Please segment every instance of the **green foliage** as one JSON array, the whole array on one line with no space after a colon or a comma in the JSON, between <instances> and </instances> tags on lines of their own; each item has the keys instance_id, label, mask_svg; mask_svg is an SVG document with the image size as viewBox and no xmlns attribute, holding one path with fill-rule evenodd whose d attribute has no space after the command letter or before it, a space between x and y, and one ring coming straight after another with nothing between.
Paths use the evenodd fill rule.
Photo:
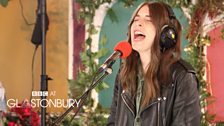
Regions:
<instances>
[{"instance_id":1,"label":"green foliage","mask_svg":"<svg viewBox=\"0 0 224 126\"><path fill-rule=\"evenodd\" d=\"M202 109L202 111L201 126L206 126L210 125L209 121L215 120L214 119L216 115L209 115L206 109L205 109L208 105L213 103L215 100L215 98L211 96L207 89L208 89L208 85L212 85L206 81L204 77L205 77L206 69L205 71L206 65L206 61L204 51L204 47L210 44L210 37L208 36L204 36L203 38L199 32L196 36L196 37L191 43L185 50L186 51L188 55L187 60L192 64L196 71L196 73L200 86L199 90L200 96L200 102ZM219 125L224 125L221 123L216 123L216 126Z\"/></svg>"},{"instance_id":2,"label":"green foliage","mask_svg":"<svg viewBox=\"0 0 224 126\"><path fill-rule=\"evenodd\" d=\"M164 2L168 4L170 4L168 5L175 7L173 6L178 7L189 7L191 4L191 0L157 0L163 2Z\"/></svg>"},{"instance_id":3,"label":"green foliage","mask_svg":"<svg viewBox=\"0 0 224 126\"><path fill-rule=\"evenodd\" d=\"M212 95L207 91L207 84L205 79L204 78L205 72L206 74L205 68L206 65L205 56L203 52L204 46L205 46L210 42L210 38L206 36L207 37L201 37L201 36L199 33L196 38L189 46L186 50L188 55L188 56L187 60L192 64L196 71L196 73L200 86L199 90L200 94L200 101L201 107L205 110L203 111L202 112L202 117L201 124L202 126L207 125L209 125L209 122L207 122L208 117L207 115L207 111L204 109L208 104L206 100ZM209 119L210 120L215 117L210 116Z\"/></svg>"},{"instance_id":4,"label":"green foliage","mask_svg":"<svg viewBox=\"0 0 224 126\"><path fill-rule=\"evenodd\" d=\"M115 13L113 9L111 8L109 8L107 12L108 15L112 22L118 22L118 18Z\"/></svg>"},{"instance_id":5,"label":"green foliage","mask_svg":"<svg viewBox=\"0 0 224 126\"><path fill-rule=\"evenodd\" d=\"M193 66L196 70L196 71L200 86L200 102L202 109L202 111L201 126L206 126L210 125L209 121L215 120L214 119L216 115L212 115L208 114L206 107L210 104L212 104L215 100L215 98L209 93L208 89L208 85L212 85L205 80L205 76L206 70L205 71L206 65L206 58L204 52L204 47L210 45L210 37L206 35L207 36L202 36L203 32L203 27L202 25L204 21L206 14L208 14L208 17L212 19L213 18L220 14L220 11L223 11L223 7L219 6L216 6L217 3L213 1L213 2L209 0L206 0L202 1L198 1L198 3L192 7L191 8L191 20L190 27L188 31L188 36L187 36L190 42L190 43L189 47L185 48L188 54L188 60ZM221 123L217 123L213 125L221 125Z\"/></svg>"},{"instance_id":6,"label":"green foliage","mask_svg":"<svg viewBox=\"0 0 224 126\"><path fill-rule=\"evenodd\" d=\"M136 0L118 0L118 2L123 2L124 3L124 7L130 7L134 5L134 2L138 1Z\"/></svg>"},{"instance_id":7,"label":"green foliage","mask_svg":"<svg viewBox=\"0 0 224 126\"><path fill-rule=\"evenodd\" d=\"M1 6L6 7L8 4L9 0L0 0L0 5L3 5Z\"/></svg>"},{"instance_id":8,"label":"green foliage","mask_svg":"<svg viewBox=\"0 0 224 126\"><path fill-rule=\"evenodd\" d=\"M80 68L78 73L77 78L76 80L69 80L69 86L70 92L69 96L74 97L78 95L76 94L82 94L81 90L82 91L86 90L86 89L91 83L93 78L97 71L99 67L99 65L95 60L100 58L102 57L108 53L108 49L102 47L99 51L95 52L92 52L90 46L91 48L92 39L90 38L88 38L85 43L87 48L85 50L87 51L82 52L80 55L82 62L83 68ZM106 88L108 88L108 85L104 82L102 82L95 88L97 92ZM101 45L104 46L103 44L106 44L106 40L107 41L104 37L104 39L101 39ZM103 41L105 42L102 42Z\"/></svg>"},{"instance_id":9,"label":"green foliage","mask_svg":"<svg viewBox=\"0 0 224 126\"><path fill-rule=\"evenodd\" d=\"M87 48L85 50L87 51L82 52L80 56L82 61L83 69L80 69L77 76L76 80L69 80L69 87L70 91L69 96L74 98L83 94L86 89L88 88L91 83L93 78L97 71L99 67L99 63L98 65L95 60L100 58L105 55L109 51L105 48L101 48L98 52L92 52L90 47L92 42L92 38L88 38L85 43ZM101 126L105 125L107 120L107 116L105 116L108 112L104 109L100 107L98 107L95 109L93 109L94 99L90 98L85 103L81 114L77 120L72 122L71 126ZM105 82L100 82L96 88L93 88L98 92L106 88L110 88L109 87ZM102 44L106 44L106 42L101 42ZM98 106L100 106L99 103Z\"/></svg>"},{"instance_id":10,"label":"green foliage","mask_svg":"<svg viewBox=\"0 0 224 126\"><path fill-rule=\"evenodd\" d=\"M92 40L92 35L93 35L99 32L97 30L93 23L93 19L95 15L95 11L100 7L100 5L107 3L109 4L112 0L77 0L76 2L80 4L80 9L78 15L78 19L80 20L84 20L86 27L87 25L87 29L88 35L86 41L85 40L84 50L80 55L82 63L82 65L79 70L77 74L77 76L75 80L69 80L69 96L74 98L75 97L79 96L84 93L85 90L89 87L92 82L97 71L100 66L97 62L98 59L104 56L108 53L108 49L104 48L104 47L107 42L107 40L106 36L103 36L100 41L100 46L101 48L96 52L92 51L92 45L93 47ZM108 115L108 110L104 109L98 104L96 108L94 108L94 100L93 98L89 98L85 103L81 113L80 113L78 118L75 122L74 120L71 125L78 126L103 126L106 124ZM104 89L109 87L105 82L101 82L94 89L98 92ZM113 21L117 21L117 18L115 14L112 9L109 9L110 17Z\"/></svg>"},{"instance_id":11,"label":"green foliage","mask_svg":"<svg viewBox=\"0 0 224 126\"><path fill-rule=\"evenodd\" d=\"M100 6L101 5L106 3L109 4L111 3L111 0L76 0L77 4L78 2L80 6L81 7L78 14L78 18L85 21L85 24L91 25L93 23L93 19L95 15L95 12Z\"/></svg>"}]
</instances>

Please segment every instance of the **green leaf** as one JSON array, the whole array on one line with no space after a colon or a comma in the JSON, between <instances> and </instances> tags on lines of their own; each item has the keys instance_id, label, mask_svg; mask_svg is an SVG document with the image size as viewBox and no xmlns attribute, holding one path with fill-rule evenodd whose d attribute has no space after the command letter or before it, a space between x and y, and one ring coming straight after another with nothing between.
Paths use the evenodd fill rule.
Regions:
<instances>
[{"instance_id":1,"label":"green leaf","mask_svg":"<svg viewBox=\"0 0 224 126\"><path fill-rule=\"evenodd\" d=\"M98 52L92 52L92 57L95 58L97 57Z\"/></svg>"},{"instance_id":2,"label":"green leaf","mask_svg":"<svg viewBox=\"0 0 224 126\"><path fill-rule=\"evenodd\" d=\"M107 13L109 17L112 22L118 22L118 18L113 9L111 8L110 7L107 11Z\"/></svg>"},{"instance_id":3,"label":"green leaf","mask_svg":"<svg viewBox=\"0 0 224 126\"><path fill-rule=\"evenodd\" d=\"M186 0L184 0L184 5L188 6L190 1Z\"/></svg>"},{"instance_id":4,"label":"green leaf","mask_svg":"<svg viewBox=\"0 0 224 126\"><path fill-rule=\"evenodd\" d=\"M4 7L6 7L8 4L8 0L0 0L0 4Z\"/></svg>"},{"instance_id":5,"label":"green leaf","mask_svg":"<svg viewBox=\"0 0 224 126\"><path fill-rule=\"evenodd\" d=\"M100 40L100 44L103 46L105 46L107 42L107 38L106 35L103 35Z\"/></svg>"},{"instance_id":6,"label":"green leaf","mask_svg":"<svg viewBox=\"0 0 224 126\"><path fill-rule=\"evenodd\" d=\"M93 29L92 27L91 33L94 34L98 33L97 29L94 27Z\"/></svg>"},{"instance_id":7,"label":"green leaf","mask_svg":"<svg viewBox=\"0 0 224 126\"><path fill-rule=\"evenodd\" d=\"M93 18L91 14L87 13L84 13L80 16L85 17L85 24L91 24L93 22Z\"/></svg>"},{"instance_id":8,"label":"green leaf","mask_svg":"<svg viewBox=\"0 0 224 126\"><path fill-rule=\"evenodd\" d=\"M221 28L221 33L224 33L224 27L222 30Z\"/></svg>"},{"instance_id":9,"label":"green leaf","mask_svg":"<svg viewBox=\"0 0 224 126\"><path fill-rule=\"evenodd\" d=\"M92 53L90 48L86 50L86 53L89 58L93 55L91 55Z\"/></svg>"},{"instance_id":10,"label":"green leaf","mask_svg":"<svg viewBox=\"0 0 224 126\"><path fill-rule=\"evenodd\" d=\"M109 87L109 85L107 83L103 82L101 83L96 87L96 91L98 92L104 89L110 88Z\"/></svg>"},{"instance_id":11,"label":"green leaf","mask_svg":"<svg viewBox=\"0 0 224 126\"><path fill-rule=\"evenodd\" d=\"M109 51L107 48L101 48L98 52L96 56L96 58L100 58L106 55Z\"/></svg>"},{"instance_id":12,"label":"green leaf","mask_svg":"<svg viewBox=\"0 0 224 126\"><path fill-rule=\"evenodd\" d=\"M89 37L86 41L86 44L90 46L92 42L92 38Z\"/></svg>"},{"instance_id":13,"label":"green leaf","mask_svg":"<svg viewBox=\"0 0 224 126\"><path fill-rule=\"evenodd\" d=\"M88 30L89 34L93 35L94 34L98 33L97 29L92 25Z\"/></svg>"},{"instance_id":14,"label":"green leaf","mask_svg":"<svg viewBox=\"0 0 224 126\"><path fill-rule=\"evenodd\" d=\"M212 115L207 115L208 120L214 120L216 116L216 114L210 114Z\"/></svg>"},{"instance_id":15,"label":"green leaf","mask_svg":"<svg viewBox=\"0 0 224 126\"><path fill-rule=\"evenodd\" d=\"M82 62L86 62L88 59L88 55L87 57L86 53L82 53L80 54Z\"/></svg>"}]
</instances>

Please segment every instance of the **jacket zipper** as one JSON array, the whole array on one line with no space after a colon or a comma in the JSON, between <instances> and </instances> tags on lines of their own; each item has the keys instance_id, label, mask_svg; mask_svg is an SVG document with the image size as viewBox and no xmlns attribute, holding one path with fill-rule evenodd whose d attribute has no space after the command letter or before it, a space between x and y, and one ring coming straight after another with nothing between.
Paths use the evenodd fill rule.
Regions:
<instances>
[{"instance_id":1,"label":"jacket zipper","mask_svg":"<svg viewBox=\"0 0 224 126\"><path fill-rule=\"evenodd\" d=\"M157 117L158 115L157 120L158 118L157 122L157 125L160 126L160 107L161 97L159 97L158 100L159 101L158 104L158 110L157 110L158 112Z\"/></svg>"},{"instance_id":2,"label":"jacket zipper","mask_svg":"<svg viewBox=\"0 0 224 126\"><path fill-rule=\"evenodd\" d=\"M125 95L123 93L121 94L122 100L123 100L125 104L131 112L133 115L134 117L135 115L135 113L134 112L129 105L128 105L126 100L123 95Z\"/></svg>"},{"instance_id":3,"label":"jacket zipper","mask_svg":"<svg viewBox=\"0 0 224 126\"><path fill-rule=\"evenodd\" d=\"M160 96L158 99L158 110L157 108L158 114L158 119L157 117L158 121L157 119L157 125L160 126L160 112L161 102L165 101L166 99L166 97L161 98ZM162 122L162 124L163 124L163 123Z\"/></svg>"},{"instance_id":4,"label":"jacket zipper","mask_svg":"<svg viewBox=\"0 0 224 126\"><path fill-rule=\"evenodd\" d=\"M141 114L141 113L153 105L157 103L158 103L157 106L158 104L158 109L157 110L158 114L157 121L157 126L160 126L160 110L161 102L166 100L166 97L160 98L162 97L158 97L157 100L148 105L145 109L140 112L140 116ZM123 100L125 104L131 112L133 115L134 116L135 116L134 112L128 104L125 98L124 93L121 94L122 100Z\"/></svg>"},{"instance_id":5,"label":"jacket zipper","mask_svg":"<svg viewBox=\"0 0 224 126\"><path fill-rule=\"evenodd\" d=\"M153 105L159 102L158 100L156 101L155 101L150 104L140 112L140 116L141 114L141 113Z\"/></svg>"}]
</instances>

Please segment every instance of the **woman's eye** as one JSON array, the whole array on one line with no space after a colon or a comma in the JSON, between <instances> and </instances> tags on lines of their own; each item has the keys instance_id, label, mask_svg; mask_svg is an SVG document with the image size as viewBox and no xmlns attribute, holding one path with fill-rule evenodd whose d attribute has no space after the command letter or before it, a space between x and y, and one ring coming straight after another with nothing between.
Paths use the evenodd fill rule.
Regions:
<instances>
[{"instance_id":1,"label":"woman's eye","mask_svg":"<svg viewBox=\"0 0 224 126\"><path fill-rule=\"evenodd\" d=\"M151 19L144 19L147 21L151 22Z\"/></svg>"}]
</instances>

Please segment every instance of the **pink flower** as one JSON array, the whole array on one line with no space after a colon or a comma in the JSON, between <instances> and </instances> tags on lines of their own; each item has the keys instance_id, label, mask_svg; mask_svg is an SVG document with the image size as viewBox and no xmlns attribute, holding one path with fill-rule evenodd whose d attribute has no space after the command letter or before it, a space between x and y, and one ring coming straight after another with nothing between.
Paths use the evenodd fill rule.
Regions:
<instances>
[{"instance_id":1,"label":"pink flower","mask_svg":"<svg viewBox=\"0 0 224 126\"><path fill-rule=\"evenodd\" d=\"M8 122L8 126L15 126L15 123L13 122Z\"/></svg>"}]
</instances>

